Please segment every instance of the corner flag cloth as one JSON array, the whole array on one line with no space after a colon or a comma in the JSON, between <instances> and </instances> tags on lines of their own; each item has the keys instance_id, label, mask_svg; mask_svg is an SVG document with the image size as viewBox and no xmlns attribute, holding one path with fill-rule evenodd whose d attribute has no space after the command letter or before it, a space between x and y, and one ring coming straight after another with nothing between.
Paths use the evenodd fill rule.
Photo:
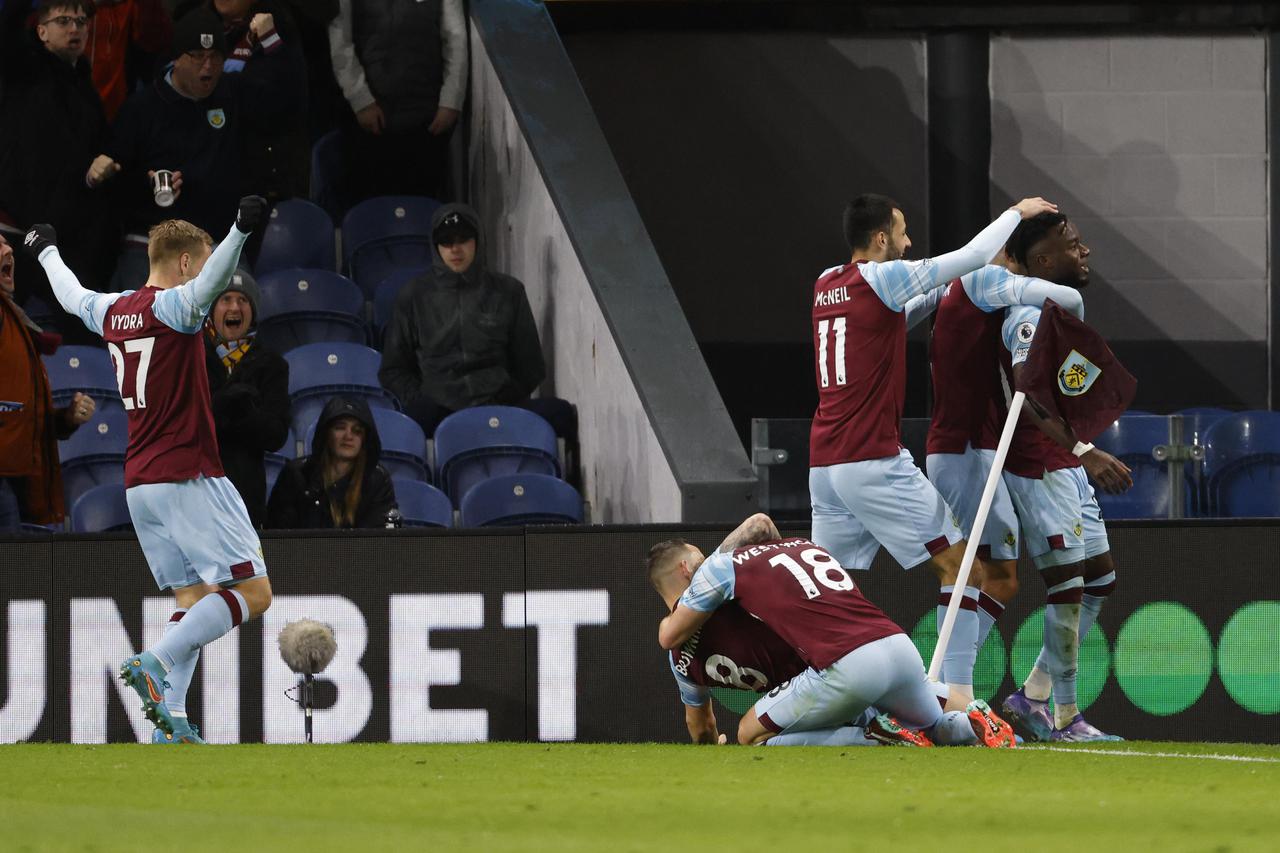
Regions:
<instances>
[{"instance_id":1,"label":"corner flag cloth","mask_svg":"<svg viewBox=\"0 0 1280 853\"><path fill-rule=\"evenodd\" d=\"M1050 414L1062 418L1081 442L1090 442L1107 428L1128 408L1136 393L1137 381L1123 366L1097 332L1051 300L1046 300L1017 388Z\"/></svg>"}]
</instances>

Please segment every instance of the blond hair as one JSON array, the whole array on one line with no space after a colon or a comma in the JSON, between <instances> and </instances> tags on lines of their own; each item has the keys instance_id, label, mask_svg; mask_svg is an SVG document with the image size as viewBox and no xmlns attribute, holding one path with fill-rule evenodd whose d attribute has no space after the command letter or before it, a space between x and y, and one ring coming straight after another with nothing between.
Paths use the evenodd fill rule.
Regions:
<instances>
[{"instance_id":1,"label":"blond hair","mask_svg":"<svg viewBox=\"0 0 1280 853\"><path fill-rule=\"evenodd\" d=\"M151 264L163 263L177 258L184 253L195 253L200 249L210 250L214 242L207 232L187 221L174 219L161 222L150 229L148 236L148 257Z\"/></svg>"}]
</instances>

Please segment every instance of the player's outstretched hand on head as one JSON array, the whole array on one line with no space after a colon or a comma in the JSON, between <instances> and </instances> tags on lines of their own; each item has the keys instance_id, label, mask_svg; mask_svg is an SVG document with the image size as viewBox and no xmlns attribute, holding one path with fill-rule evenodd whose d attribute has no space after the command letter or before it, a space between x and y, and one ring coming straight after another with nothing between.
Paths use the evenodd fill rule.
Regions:
<instances>
[{"instance_id":1,"label":"player's outstretched hand on head","mask_svg":"<svg viewBox=\"0 0 1280 853\"><path fill-rule=\"evenodd\" d=\"M1057 205L1039 197L1023 199L1012 207L1019 211L1022 219L1029 219L1044 213L1055 213L1059 211Z\"/></svg>"},{"instance_id":2,"label":"player's outstretched hand on head","mask_svg":"<svg viewBox=\"0 0 1280 853\"><path fill-rule=\"evenodd\" d=\"M1119 494L1131 488L1133 484L1131 469L1124 463L1105 451L1095 448L1081 455L1081 462L1088 475L1108 494Z\"/></svg>"},{"instance_id":3,"label":"player's outstretched hand on head","mask_svg":"<svg viewBox=\"0 0 1280 853\"><path fill-rule=\"evenodd\" d=\"M239 208L235 226L243 233L248 234L252 233L265 221L268 204L264 197L254 195L242 197L239 203Z\"/></svg>"},{"instance_id":4,"label":"player's outstretched hand on head","mask_svg":"<svg viewBox=\"0 0 1280 853\"><path fill-rule=\"evenodd\" d=\"M32 256L37 258L44 249L50 247L57 247L57 236L52 224L35 224L26 234L23 241L23 245Z\"/></svg>"}]
</instances>

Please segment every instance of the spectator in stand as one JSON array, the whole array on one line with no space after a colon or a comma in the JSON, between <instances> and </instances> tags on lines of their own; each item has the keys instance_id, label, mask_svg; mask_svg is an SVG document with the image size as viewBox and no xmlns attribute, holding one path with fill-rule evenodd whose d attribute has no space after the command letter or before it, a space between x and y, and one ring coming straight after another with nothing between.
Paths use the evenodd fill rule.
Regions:
<instances>
[{"instance_id":1,"label":"spectator in stand","mask_svg":"<svg viewBox=\"0 0 1280 853\"><path fill-rule=\"evenodd\" d=\"M572 450L576 442L576 417L570 404L558 398L529 398L545 377L546 370L535 321L523 284L513 277L486 269L481 259L483 247L478 214L466 204L447 204L436 211L431 228L436 249L431 270L407 284L397 297L387 329L379 378L430 437L444 417L463 408L492 404L523 407L544 416Z\"/></svg>"},{"instance_id":2,"label":"spectator in stand","mask_svg":"<svg viewBox=\"0 0 1280 853\"><path fill-rule=\"evenodd\" d=\"M251 73L260 75L261 81L289 97L277 98L278 111L271 123L247 128L243 136L241 191L262 194L272 203L289 198L307 195L310 166L310 142L307 130L307 68L297 27L292 14L281 0L183 0L174 9L179 17L204 5L221 18L228 52L223 64L223 74ZM279 54L269 67L262 67L263 59Z\"/></svg>"},{"instance_id":3,"label":"spectator in stand","mask_svg":"<svg viewBox=\"0 0 1280 853\"><path fill-rule=\"evenodd\" d=\"M176 22L172 62L162 77L127 100L114 125L106 154L122 173L115 182L116 200L126 231L126 246L119 258L111 290L123 291L143 286L149 270L146 233L164 219L182 219L217 234L238 206L244 172L242 151L247 137L270 130L279 118L294 110L302 80L292 80L287 54L279 50L254 57L241 73L225 75L223 66L229 52L220 17L201 6ZM159 206L152 183L157 170L171 171L175 196L170 207ZM259 41L275 28L270 15L256 15L248 25Z\"/></svg>"},{"instance_id":4,"label":"spectator in stand","mask_svg":"<svg viewBox=\"0 0 1280 853\"><path fill-rule=\"evenodd\" d=\"M333 69L358 125L347 132L351 203L376 195L406 194L442 197L449 136L457 120L465 98L468 65L466 21L461 0L426 0L414 3L391 0L340 0L338 13L329 30Z\"/></svg>"},{"instance_id":5,"label":"spectator in stand","mask_svg":"<svg viewBox=\"0 0 1280 853\"><path fill-rule=\"evenodd\" d=\"M106 138L106 120L84 51L93 4L84 0L42 0L35 6L34 32L25 26L30 6L26 0L8 0L0 16L0 163L0 208L21 228L43 221L73 236L63 258L86 286L102 291L107 284L119 236L106 206L91 188L114 175L114 166L104 158L96 158ZM40 266L24 258L18 260L23 302L31 293L54 305L46 276Z\"/></svg>"},{"instance_id":6,"label":"spectator in stand","mask_svg":"<svg viewBox=\"0 0 1280 853\"><path fill-rule=\"evenodd\" d=\"M91 65L94 84L100 96L108 122L113 121L129 92L140 82L151 82L151 70L157 61L166 55L172 38L172 22L163 0L96 0L94 14L91 19L86 53Z\"/></svg>"},{"instance_id":7,"label":"spectator in stand","mask_svg":"<svg viewBox=\"0 0 1280 853\"><path fill-rule=\"evenodd\" d=\"M379 463L381 445L375 422L367 405L363 400L335 396L328 401L317 423L310 456L289 462L281 472L269 500L267 512L267 527L277 529L326 529L379 528L391 525L398 510L391 477Z\"/></svg>"},{"instance_id":8,"label":"spectator in stand","mask_svg":"<svg viewBox=\"0 0 1280 853\"><path fill-rule=\"evenodd\" d=\"M266 514L266 485L264 454L279 449L287 440L291 408L288 393L289 366L280 354L255 340L255 326L258 301L258 285L243 271L234 273L230 284L211 308L206 324L206 362L220 457L225 473L242 497L254 526L262 528Z\"/></svg>"},{"instance_id":9,"label":"spectator in stand","mask_svg":"<svg viewBox=\"0 0 1280 853\"><path fill-rule=\"evenodd\" d=\"M14 251L5 238L0 234L0 532L18 531L23 520L42 525L60 522L65 514L57 441L68 438L80 425L93 418L95 402L78 391L67 408L53 408L49 383L40 355L54 353L61 338L42 331L13 300L15 285Z\"/></svg>"}]
</instances>

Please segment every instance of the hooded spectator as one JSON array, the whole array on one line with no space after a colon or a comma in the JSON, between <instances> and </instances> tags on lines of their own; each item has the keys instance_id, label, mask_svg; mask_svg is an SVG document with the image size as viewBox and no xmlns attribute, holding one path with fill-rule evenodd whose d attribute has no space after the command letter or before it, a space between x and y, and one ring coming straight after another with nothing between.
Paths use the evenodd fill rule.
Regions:
<instances>
[{"instance_id":1,"label":"hooded spectator","mask_svg":"<svg viewBox=\"0 0 1280 853\"><path fill-rule=\"evenodd\" d=\"M387 525L391 511L398 508L390 475L379 463L381 442L369 408L363 400L334 396L325 406L316 426L310 455L286 464L271 494L267 509L268 529L323 529L380 528Z\"/></svg>"},{"instance_id":2,"label":"hooded spectator","mask_svg":"<svg viewBox=\"0 0 1280 853\"><path fill-rule=\"evenodd\" d=\"M266 515L266 488L264 453L279 450L287 439L291 409L288 393L289 365L280 354L255 340L259 288L247 273L236 272L229 285L212 307L206 323L206 361L220 456L226 475L240 493L254 526L263 527Z\"/></svg>"}]
</instances>

